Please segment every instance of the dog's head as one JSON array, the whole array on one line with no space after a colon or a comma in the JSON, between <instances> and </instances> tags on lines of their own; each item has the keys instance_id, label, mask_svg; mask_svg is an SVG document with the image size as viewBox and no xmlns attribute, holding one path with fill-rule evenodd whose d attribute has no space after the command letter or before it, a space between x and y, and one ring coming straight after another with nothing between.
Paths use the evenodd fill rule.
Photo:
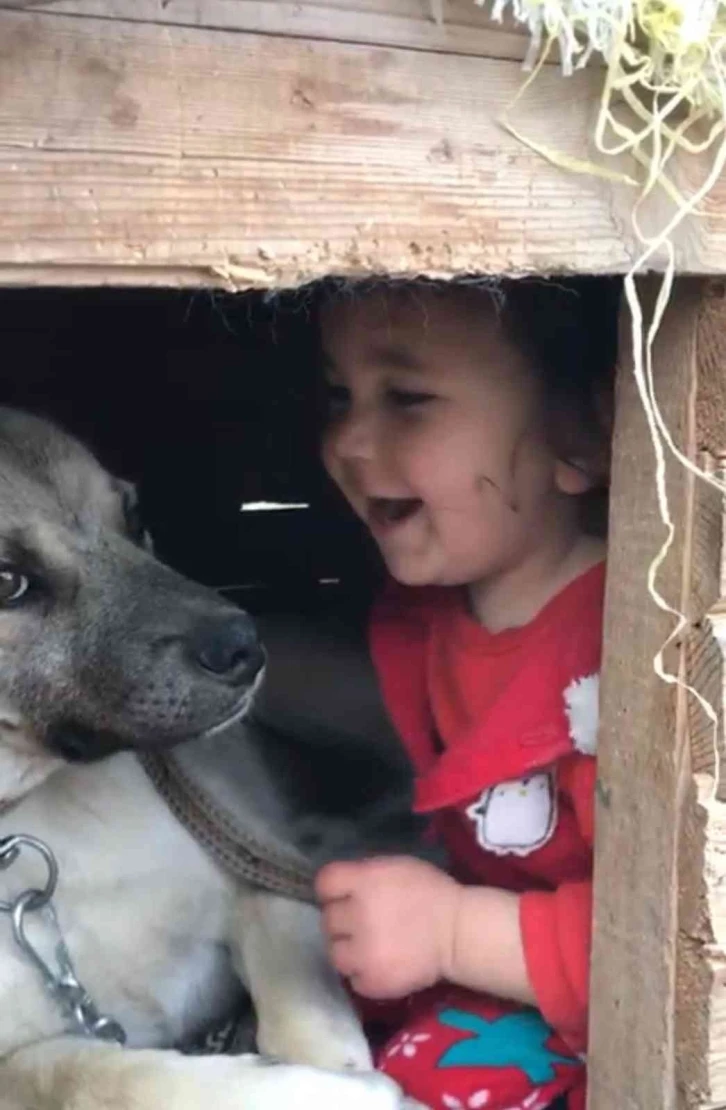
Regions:
<instances>
[{"instance_id":1,"label":"dog's head","mask_svg":"<svg viewBox=\"0 0 726 1110\"><path fill-rule=\"evenodd\" d=\"M133 490L108 475L79 443L46 421L0 407L0 801L22 792L46 772L49 759L94 760L119 749L166 746L222 728L245 713L263 669L264 656L249 616L167 568L150 554L138 521Z\"/></svg>"}]
</instances>

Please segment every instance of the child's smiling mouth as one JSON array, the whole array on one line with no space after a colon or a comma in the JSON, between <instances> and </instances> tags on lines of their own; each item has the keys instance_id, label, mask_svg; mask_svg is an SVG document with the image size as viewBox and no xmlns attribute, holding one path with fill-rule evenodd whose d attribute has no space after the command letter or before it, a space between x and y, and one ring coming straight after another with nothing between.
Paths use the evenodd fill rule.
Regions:
<instances>
[{"instance_id":1,"label":"child's smiling mouth","mask_svg":"<svg viewBox=\"0 0 726 1110\"><path fill-rule=\"evenodd\" d=\"M377 530L387 530L409 520L421 510L424 502L418 498L401 498L373 497L368 499L367 512L368 525Z\"/></svg>"}]
</instances>

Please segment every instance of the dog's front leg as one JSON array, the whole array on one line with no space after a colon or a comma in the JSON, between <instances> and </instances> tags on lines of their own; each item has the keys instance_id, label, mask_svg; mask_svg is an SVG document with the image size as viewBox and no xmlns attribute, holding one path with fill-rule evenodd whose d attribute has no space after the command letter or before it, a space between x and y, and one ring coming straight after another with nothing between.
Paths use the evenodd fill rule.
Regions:
<instances>
[{"instance_id":1,"label":"dog's front leg","mask_svg":"<svg viewBox=\"0 0 726 1110\"><path fill-rule=\"evenodd\" d=\"M256 1056L187 1057L173 1051L124 1049L76 1038L59 1038L21 1049L0 1060L0 1107L4 1110L211 1110L341 1110L402 1110L410 1105L391 1081L378 1073L344 1074L297 1065L271 1064Z\"/></svg>"},{"instance_id":2,"label":"dog's front leg","mask_svg":"<svg viewBox=\"0 0 726 1110\"><path fill-rule=\"evenodd\" d=\"M349 997L328 961L318 912L315 907L260 891L245 890L241 893L233 930L233 950L236 967L252 996L258 1018L258 1044L261 1051L284 1061L334 1069L368 1069L372 1067L370 1051Z\"/></svg>"}]
</instances>

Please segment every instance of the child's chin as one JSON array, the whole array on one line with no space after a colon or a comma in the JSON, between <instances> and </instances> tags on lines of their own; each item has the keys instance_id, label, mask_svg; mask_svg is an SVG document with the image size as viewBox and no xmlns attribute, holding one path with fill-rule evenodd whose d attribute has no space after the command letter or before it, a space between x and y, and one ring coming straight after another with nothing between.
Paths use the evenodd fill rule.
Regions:
<instances>
[{"instance_id":1,"label":"child's chin","mask_svg":"<svg viewBox=\"0 0 726 1110\"><path fill-rule=\"evenodd\" d=\"M413 560L396 559L390 558L384 560L388 571L392 578L401 585L413 587L453 587L458 588L469 585L473 576L462 573L456 574L423 562L418 563Z\"/></svg>"},{"instance_id":2,"label":"child's chin","mask_svg":"<svg viewBox=\"0 0 726 1110\"><path fill-rule=\"evenodd\" d=\"M393 579L403 586L419 587L439 585L444 584L433 569L422 564L418 565L412 560L403 560L390 559L385 560L388 571Z\"/></svg>"}]
</instances>

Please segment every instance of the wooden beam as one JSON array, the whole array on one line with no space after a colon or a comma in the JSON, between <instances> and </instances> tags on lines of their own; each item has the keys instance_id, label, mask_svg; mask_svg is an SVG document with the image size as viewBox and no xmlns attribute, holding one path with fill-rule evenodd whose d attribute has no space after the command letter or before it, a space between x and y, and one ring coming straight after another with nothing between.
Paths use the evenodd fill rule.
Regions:
<instances>
[{"instance_id":1,"label":"wooden beam","mask_svg":"<svg viewBox=\"0 0 726 1110\"><path fill-rule=\"evenodd\" d=\"M344 42L369 44L518 60L524 60L529 43L528 34L510 17L495 23L487 15L484 7L471 0L302 0L191 0L0 0L0 9L21 10L194 28L241 31Z\"/></svg>"},{"instance_id":2,"label":"wooden beam","mask_svg":"<svg viewBox=\"0 0 726 1110\"><path fill-rule=\"evenodd\" d=\"M724 590L724 498L671 459L668 465L668 497L678 536L657 583L663 595L690 618L690 627L668 654L666 664L712 703L720 719L715 749L713 728L698 705L681 689L666 685L654 674L652 661L674 625L648 598L645 574L665 535L656 510L653 452L631 370L629 323L625 321L615 438L596 835L595 902L590 1045L590 1110L702 1110L726 1106L726 810L723 774L724 655L714 631ZM723 293L698 282L681 280L655 347L656 388L665 419L686 456L716 473L718 456L726 446L726 410L720 407L726 376L722 332L726 319Z\"/></svg>"},{"instance_id":3,"label":"wooden beam","mask_svg":"<svg viewBox=\"0 0 726 1110\"><path fill-rule=\"evenodd\" d=\"M82 280L139 284L202 284L238 287L294 285L331 272L453 275L464 272L623 271L638 253L628 234L631 195L601 180L556 169L505 131L497 121L520 87L520 65L506 61L80 17L4 11L0 20L0 278L19 283L69 283ZM585 155L601 79L596 70L566 80L551 66L540 78L520 124L527 134L567 155ZM726 224L715 208L689 227L679 245L679 267L705 272L725 266Z\"/></svg>"}]
</instances>

